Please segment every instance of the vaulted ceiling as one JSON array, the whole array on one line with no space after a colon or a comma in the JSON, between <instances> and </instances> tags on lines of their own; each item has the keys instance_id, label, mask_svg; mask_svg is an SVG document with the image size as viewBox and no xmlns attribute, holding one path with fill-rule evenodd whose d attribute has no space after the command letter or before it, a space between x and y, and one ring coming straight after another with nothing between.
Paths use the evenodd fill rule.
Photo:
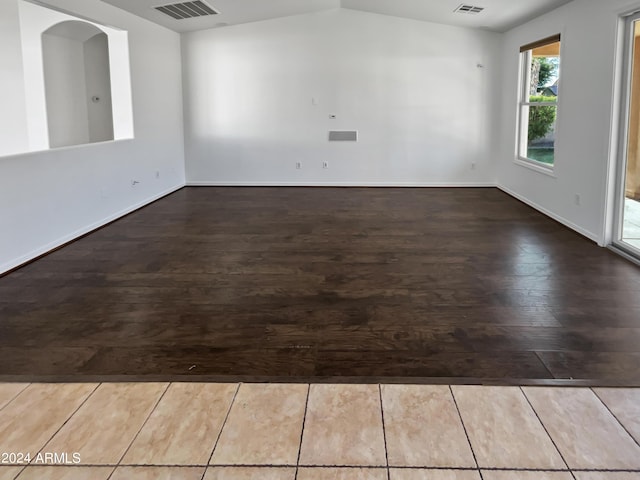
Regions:
<instances>
[{"instance_id":1,"label":"vaulted ceiling","mask_svg":"<svg viewBox=\"0 0 640 480\"><path fill-rule=\"evenodd\" d=\"M309 13L338 8L344 8L413 19L465 27L482 28L502 32L567 3L572 0L202 0L219 14L178 20L158 11L155 7L185 1L181 0L101 0L176 31L185 32L226 26L305 13ZM475 14L454 12L462 3L485 8L482 12Z\"/></svg>"}]
</instances>

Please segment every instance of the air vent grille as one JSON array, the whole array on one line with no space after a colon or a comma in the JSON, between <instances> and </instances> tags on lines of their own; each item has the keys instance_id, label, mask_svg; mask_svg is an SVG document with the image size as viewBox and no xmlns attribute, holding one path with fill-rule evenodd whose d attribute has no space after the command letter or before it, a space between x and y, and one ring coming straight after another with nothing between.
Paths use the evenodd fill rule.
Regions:
<instances>
[{"instance_id":1,"label":"air vent grille","mask_svg":"<svg viewBox=\"0 0 640 480\"><path fill-rule=\"evenodd\" d=\"M483 11L485 7L476 6L465 4L461 4L461 5L457 7L454 11L454 12L467 14L477 14Z\"/></svg>"},{"instance_id":2,"label":"air vent grille","mask_svg":"<svg viewBox=\"0 0 640 480\"><path fill-rule=\"evenodd\" d=\"M329 141L350 141L354 142L358 141L358 131L329 131Z\"/></svg>"},{"instance_id":3,"label":"air vent grille","mask_svg":"<svg viewBox=\"0 0 640 480\"><path fill-rule=\"evenodd\" d=\"M186 19L219 14L217 12L202 1L198 0L194 1L170 4L155 7L155 9L177 20L181 20Z\"/></svg>"}]
</instances>

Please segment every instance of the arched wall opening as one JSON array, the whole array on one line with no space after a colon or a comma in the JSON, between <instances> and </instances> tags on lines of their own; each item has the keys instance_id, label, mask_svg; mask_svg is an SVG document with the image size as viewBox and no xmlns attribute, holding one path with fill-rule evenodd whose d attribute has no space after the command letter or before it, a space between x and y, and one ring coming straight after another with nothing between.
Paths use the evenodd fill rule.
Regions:
<instances>
[{"instance_id":1,"label":"arched wall opening","mask_svg":"<svg viewBox=\"0 0 640 480\"><path fill-rule=\"evenodd\" d=\"M15 2L14 9L6 8L4 0L0 0L2 13L16 24L14 29L7 32L20 40L20 44L7 46L12 55L5 55L7 75L0 75L4 88L3 105L8 107L0 110L0 156L62 148L133 139L134 135L133 107L128 32L114 26L109 26L50 7L23 0L12 0L5 3Z\"/></svg>"},{"instance_id":2,"label":"arched wall opening","mask_svg":"<svg viewBox=\"0 0 640 480\"><path fill-rule=\"evenodd\" d=\"M108 37L103 31L94 25L81 21L72 20L59 23L47 29L42 35L42 46L46 104L49 144L51 148L113 140L114 135Z\"/></svg>"}]
</instances>

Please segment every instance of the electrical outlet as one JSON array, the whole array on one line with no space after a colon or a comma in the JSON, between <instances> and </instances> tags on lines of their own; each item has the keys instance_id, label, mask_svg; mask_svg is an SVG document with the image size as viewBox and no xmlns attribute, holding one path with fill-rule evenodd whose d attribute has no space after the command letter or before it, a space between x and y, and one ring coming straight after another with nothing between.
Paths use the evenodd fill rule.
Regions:
<instances>
[{"instance_id":1,"label":"electrical outlet","mask_svg":"<svg viewBox=\"0 0 640 480\"><path fill-rule=\"evenodd\" d=\"M300 170L302 167L302 163L300 162L296 162L295 167L296 169Z\"/></svg>"},{"instance_id":2,"label":"electrical outlet","mask_svg":"<svg viewBox=\"0 0 640 480\"><path fill-rule=\"evenodd\" d=\"M328 161L323 161L322 163L322 167L323 169L327 169L329 168L329 164Z\"/></svg>"}]
</instances>

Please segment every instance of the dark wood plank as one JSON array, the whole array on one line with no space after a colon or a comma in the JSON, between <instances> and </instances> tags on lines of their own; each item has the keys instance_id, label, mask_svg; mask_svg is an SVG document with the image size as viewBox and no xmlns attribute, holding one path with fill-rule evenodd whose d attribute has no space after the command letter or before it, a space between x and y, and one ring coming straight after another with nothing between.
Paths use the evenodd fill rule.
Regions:
<instances>
[{"instance_id":1,"label":"dark wood plank","mask_svg":"<svg viewBox=\"0 0 640 480\"><path fill-rule=\"evenodd\" d=\"M640 353L636 352L630 353L608 352L541 352L539 355L542 361L557 379L592 379L592 383L599 383L597 379L609 380L609 386L633 386L640 385Z\"/></svg>"},{"instance_id":2,"label":"dark wood plank","mask_svg":"<svg viewBox=\"0 0 640 480\"><path fill-rule=\"evenodd\" d=\"M114 347L102 348L87 362L76 371L80 375L94 375L97 371L102 375L129 375L137 378L148 375L165 375L168 379L175 375L189 375L193 376L214 375L231 377L245 375L249 372L259 373L262 377L282 377L309 378L314 375L315 363L315 354L304 349L287 348L281 349L264 348L255 341L250 348L244 347L226 348L197 345L186 347L171 345L155 345L151 347Z\"/></svg>"},{"instance_id":3,"label":"dark wood plank","mask_svg":"<svg viewBox=\"0 0 640 480\"><path fill-rule=\"evenodd\" d=\"M20 376L14 380L21 381L27 378L31 378L35 375L50 376L65 375L70 377L82 372L83 366L97 353L97 349L90 347L48 347L44 349L37 347L22 346L18 347L3 345L0 349L0 363L3 375Z\"/></svg>"},{"instance_id":4,"label":"dark wood plank","mask_svg":"<svg viewBox=\"0 0 640 480\"><path fill-rule=\"evenodd\" d=\"M381 351L377 352L365 351L333 351L319 356L315 373L319 376L364 376L392 377L428 377L471 378L478 381L489 378L496 379L532 379L548 379L553 378L534 352L494 353L490 355L478 353L436 353L421 351Z\"/></svg>"},{"instance_id":5,"label":"dark wood plank","mask_svg":"<svg viewBox=\"0 0 640 480\"><path fill-rule=\"evenodd\" d=\"M623 385L640 380L633 371L640 371L640 269L496 189L254 188L184 188L0 279L0 378L28 379L206 379L274 381L434 381L514 384L577 381L583 384Z\"/></svg>"}]
</instances>

